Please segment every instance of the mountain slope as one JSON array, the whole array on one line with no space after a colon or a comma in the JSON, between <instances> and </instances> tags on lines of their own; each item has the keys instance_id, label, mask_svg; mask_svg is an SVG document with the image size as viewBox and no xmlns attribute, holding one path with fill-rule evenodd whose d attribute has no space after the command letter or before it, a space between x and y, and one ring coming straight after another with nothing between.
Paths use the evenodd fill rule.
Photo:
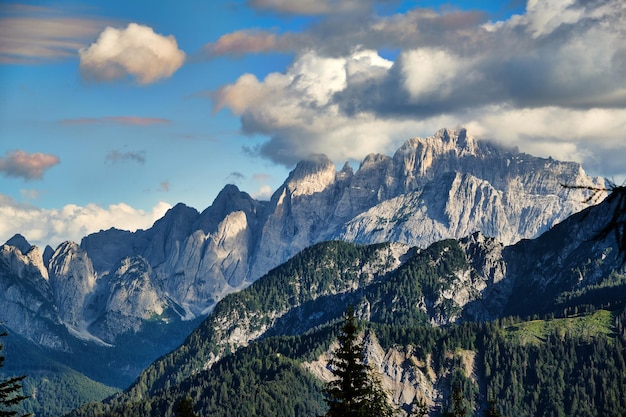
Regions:
<instances>
[{"instance_id":1,"label":"mountain slope","mask_svg":"<svg viewBox=\"0 0 626 417\"><path fill-rule=\"evenodd\" d=\"M452 388L460 386L464 396L464 406L476 413L485 408L487 398L496 398L498 407L503 414L527 417L552 414L559 415L619 416L626 405L626 344L614 336L613 315L606 311L598 311L592 316L569 319L482 325L468 324L441 329L437 328L365 324L363 342L368 362L382 375L382 383L405 414L417 400L421 400L428 404L432 417L450 409ZM87 416L174 416L173 408L180 399L189 397L199 415L224 416L243 414L257 416L320 416L326 408L321 393L322 383L330 378L327 361L335 348L336 326L328 326L300 336L270 337L256 342L222 359L209 369L195 373L180 383L159 389L148 397L125 399L119 396L103 404L89 405L70 414L74 417ZM539 340L527 342L526 329L542 327L556 330L545 330ZM583 329L591 321L604 322L595 330ZM570 328L572 324L582 331L563 331L559 329ZM617 319L621 324L626 316L623 312ZM561 369L556 377L554 369Z\"/></svg>"},{"instance_id":2,"label":"mountain slope","mask_svg":"<svg viewBox=\"0 0 626 417\"><path fill-rule=\"evenodd\" d=\"M178 385L202 370L211 370L224 357L265 338L302 334L339 318L348 303L353 303L364 320L408 329L420 326L427 329L429 323L443 325L459 319L468 321L499 318L509 314L563 314L561 298L573 291L591 289L605 281L612 285L612 297L600 301L596 306L622 310L626 304L626 276L614 235L598 238L598 231L611 221L618 203L614 196L599 204L571 217L536 239L523 241L507 247L479 234L463 239L438 242L423 250L398 244L362 246L341 242L322 243L307 249L240 292L225 297L181 347L152 364L128 391L113 400L111 404L120 404L149 396ZM592 299L590 304L573 304L569 306L584 309L594 308Z\"/></svg>"},{"instance_id":3,"label":"mountain slope","mask_svg":"<svg viewBox=\"0 0 626 417\"><path fill-rule=\"evenodd\" d=\"M30 341L16 334L10 329L0 326L1 331L7 331L8 335L2 338L3 349L2 353L6 358L5 366L0 371L0 381L8 376L23 375L28 375L22 382L23 394L29 398L19 404L19 411L25 413L32 413L41 417L52 417L61 415L88 402L95 401L100 401L110 396L119 390L94 381L55 360L53 356Z\"/></svg>"},{"instance_id":4,"label":"mountain slope","mask_svg":"<svg viewBox=\"0 0 626 417\"><path fill-rule=\"evenodd\" d=\"M258 201L233 186L226 186L207 209L201 212L179 203L149 229L131 232L112 229L85 236L80 243L65 242L54 250L31 247L23 237L16 237L0 248L0 302L6 306L2 319L18 333L55 352L70 363L92 363L80 370L111 385L127 386L142 367L182 342L191 329L229 294L242 289L309 246L323 241L340 240L369 244L391 241L423 248L443 239L460 239L481 230L477 241L462 243L462 250L488 251L480 245L493 245L487 255L497 259L500 246L536 236L586 206L583 190L563 188L560 183L601 187L604 181L588 177L579 164L538 158L474 139L463 129L456 131L444 129L429 138L410 138L393 156L368 155L355 172L347 163L340 171L322 154L299 163L269 201ZM498 286L488 302L474 302L485 286L503 275L502 264L491 274L488 266L469 266L459 276L429 294L433 298L419 310L436 323L445 323L471 310L457 308L469 302L475 317L497 317L510 289L510 280ZM101 357L116 358L124 371L114 381L102 371ZM135 344L148 347L144 356L128 350ZM376 314L388 314L382 305L373 307ZM72 355L82 356L80 361L72 361ZM476 276L471 268L481 268ZM304 302L301 315L308 310Z\"/></svg>"}]
</instances>

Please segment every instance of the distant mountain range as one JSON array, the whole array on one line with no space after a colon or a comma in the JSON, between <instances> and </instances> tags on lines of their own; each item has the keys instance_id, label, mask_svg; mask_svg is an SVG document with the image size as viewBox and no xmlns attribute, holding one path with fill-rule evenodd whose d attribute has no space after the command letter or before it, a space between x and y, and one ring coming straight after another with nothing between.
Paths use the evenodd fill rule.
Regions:
<instances>
[{"instance_id":1,"label":"distant mountain range","mask_svg":"<svg viewBox=\"0 0 626 417\"><path fill-rule=\"evenodd\" d=\"M596 264L578 265L579 254L573 258L574 265L565 271L562 247L552 247L555 234L541 249L519 240L534 238L551 229L559 230L560 221L588 206L584 190L564 188L562 184L603 187L604 180L587 176L579 164L535 157L470 137L465 130L454 131L443 129L431 137L410 139L391 157L377 154L366 157L355 173L347 163L339 172L328 158L320 155L299 163L269 201L258 201L231 185L224 187L211 206L201 213L179 203L149 229L133 232L111 229L84 237L80 244L65 242L54 249L47 247L42 251L17 234L0 248L0 303L4 306L1 319L9 329L50 352L57 359L99 381L124 388L150 361L176 347L205 316L216 317L228 294L241 290L300 252L318 243L334 240L364 244L395 242L366 250L386 252L388 265L381 270L379 264L358 271L373 271L363 282L339 282L327 292L309 295L315 298L362 287L426 252L418 250L445 239L460 239L456 244L444 243L465 267L463 275L450 275L447 283L433 287L412 318L442 325L461 318L488 319L524 310L523 299L510 295L519 291L541 292L532 308L550 309L555 295L564 291L562 274L569 274L567 291L575 291L578 280L585 281ZM295 305L287 304L269 317L287 319ZM266 333L262 325L251 337L246 329L240 332L246 343ZM219 347L212 358L201 358L205 365L219 359L227 348ZM600 281L614 264L604 263L597 273ZM316 320L319 325L339 311L335 311ZM119 371L115 375L105 372L113 363ZM550 267L553 272L548 278L542 273ZM539 263L538 259L551 259L551 264ZM511 262L517 256L526 262ZM295 332L308 326L299 324ZM430 255L435 259L445 252Z\"/></svg>"}]
</instances>

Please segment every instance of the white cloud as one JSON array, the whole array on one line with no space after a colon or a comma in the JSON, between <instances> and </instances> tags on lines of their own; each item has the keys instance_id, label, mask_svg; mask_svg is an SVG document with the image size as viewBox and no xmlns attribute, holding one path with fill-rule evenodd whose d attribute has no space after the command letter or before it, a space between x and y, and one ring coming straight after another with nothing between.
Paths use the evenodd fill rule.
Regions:
<instances>
[{"instance_id":1,"label":"white cloud","mask_svg":"<svg viewBox=\"0 0 626 417\"><path fill-rule=\"evenodd\" d=\"M96 42L79 51L81 73L85 78L98 81L103 80L114 80L131 76L135 77L140 84L149 84L170 76L181 67L185 59L185 53L179 49L176 40L173 36L165 36L155 33L152 28L134 23L130 23L126 29L117 29L109 26L102 32Z\"/></svg>"},{"instance_id":2,"label":"white cloud","mask_svg":"<svg viewBox=\"0 0 626 417\"><path fill-rule=\"evenodd\" d=\"M153 223L164 215L171 205L164 202L159 202L149 211L136 209L124 203L114 204L105 208L92 204L85 206L67 205L60 209L42 209L30 205L17 203L8 196L0 194L0 218L11 219L11 222L0 222L0 243L3 243L17 233L22 234L31 244L35 244L43 248L47 243L54 247L66 240L70 240L79 243L82 237L88 234L115 227L120 229L133 231L151 227Z\"/></svg>"},{"instance_id":3,"label":"white cloud","mask_svg":"<svg viewBox=\"0 0 626 417\"><path fill-rule=\"evenodd\" d=\"M214 95L216 110L227 107L236 114L241 116L244 130L250 133L265 133L273 138L258 150L265 156L277 162L289 165L314 153L324 153L334 160L361 159L369 153L382 150L391 150L396 144L393 139L399 137L406 138L422 125L423 121L397 121L377 119L374 114L365 112L349 115L344 114L333 100L335 94L342 92L350 85L371 82L373 74L384 76L393 64L371 51L359 51L346 58L321 57L312 52L300 56L284 74L271 73L261 82L253 74L245 74L233 84L226 86Z\"/></svg>"},{"instance_id":4,"label":"white cloud","mask_svg":"<svg viewBox=\"0 0 626 417\"><path fill-rule=\"evenodd\" d=\"M576 0L528 0L526 18L527 29L535 38L550 33L563 24L571 24L577 22L581 17L583 13L582 8L573 8Z\"/></svg>"},{"instance_id":5,"label":"white cloud","mask_svg":"<svg viewBox=\"0 0 626 417\"><path fill-rule=\"evenodd\" d=\"M404 87L409 93L411 101L420 102L426 101L434 96L440 98L445 98L452 94L454 90L453 82L458 78L461 72L465 72L466 63L461 59L443 50L439 50L432 48L422 48L405 52L401 58L401 69Z\"/></svg>"},{"instance_id":6,"label":"white cloud","mask_svg":"<svg viewBox=\"0 0 626 417\"><path fill-rule=\"evenodd\" d=\"M270 200L271 197L274 191L269 185L262 185L257 191L252 193L251 196L256 199L259 200Z\"/></svg>"},{"instance_id":7,"label":"white cloud","mask_svg":"<svg viewBox=\"0 0 626 417\"><path fill-rule=\"evenodd\" d=\"M513 146L517 146L524 152L544 157L551 156L556 159L581 162L587 171L595 175L615 176L622 179L626 174L626 168L623 163L626 158L626 149L624 145L624 133L626 129L626 109L569 109L552 106L547 107L518 109L507 106L491 106L475 110L475 117L466 119L465 125L470 133L476 136L490 139Z\"/></svg>"}]
</instances>

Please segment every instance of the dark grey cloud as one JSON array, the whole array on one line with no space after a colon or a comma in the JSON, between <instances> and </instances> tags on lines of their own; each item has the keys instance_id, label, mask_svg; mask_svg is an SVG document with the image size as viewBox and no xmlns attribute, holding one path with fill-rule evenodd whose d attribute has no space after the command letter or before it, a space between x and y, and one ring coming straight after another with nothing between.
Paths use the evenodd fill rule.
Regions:
<instances>
[{"instance_id":1,"label":"dark grey cloud","mask_svg":"<svg viewBox=\"0 0 626 417\"><path fill-rule=\"evenodd\" d=\"M237 171L233 171L227 176L226 181L228 182L235 183L245 179L247 177L242 173Z\"/></svg>"},{"instance_id":2,"label":"dark grey cloud","mask_svg":"<svg viewBox=\"0 0 626 417\"><path fill-rule=\"evenodd\" d=\"M347 112L370 111L386 116L391 114L421 116L460 111L465 108L504 102L520 107L559 106L571 108L626 107L626 29L626 11L605 1L585 2L585 10L578 10L576 4L564 8L572 13L571 17L564 17L562 23L541 22L539 17L529 14L498 24L482 25L479 18L462 14L452 19L426 11L427 18L418 17L419 11L385 20L385 24L397 19L401 33L411 33L419 42L391 36L387 40L403 49L386 76L348 85L346 89L336 94L335 101ZM432 77L433 90L411 91L410 85L417 77ZM364 45L376 48L381 46L365 41ZM444 73L439 77L433 75L437 71ZM447 24L439 20L451 19ZM432 71L426 73L429 65Z\"/></svg>"},{"instance_id":3,"label":"dark grey cloud","mask_svg":"<svg viewBox=\"0 0 626 417\"><path fill-rule=\"evenodd\" d=\"M145 151L134 151L122 152L118 150L111 150L105 157L105 162L110 163L116 163L126 161L131 161L143 164L146 162Z\"/></svg>"}]
</instances>

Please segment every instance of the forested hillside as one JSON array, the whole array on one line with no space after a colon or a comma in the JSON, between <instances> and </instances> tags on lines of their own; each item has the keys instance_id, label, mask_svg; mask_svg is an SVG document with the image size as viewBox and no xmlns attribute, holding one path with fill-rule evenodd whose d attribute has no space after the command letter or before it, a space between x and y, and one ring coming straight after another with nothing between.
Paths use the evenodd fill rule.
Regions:
<instances>
[{"instance_id":1,"label":"forested hillside","mask_svg":"<svg viewBox=\"0 0 626 417\"><path fill-rule=\"evenodd\" d=\"M486 407L488 398L495 398L502 416L622 416L626 407L626 345L623 331L626 315L600 310L585 316L526 321L512 318L491 323L453 325L444 329L425 326L407 326L366 323L366 332L372 332L385 351L413 352L414 360L404 366L427 374L430 369L443 396L430 404L432 416L451 408L450 393L456 385L461 387L469 415ZM208 370L197 373L179 385L158 389L147 399L138 399L128 402L113 399L108 405L94 404L74 412L72 416L174 416L173 408L179 400L189 396L199 416L314 416L324 412L325 408L321 391L322 383L310 374L304 364L313 361L328 350L338 328L336 323L300 336L276 336L256 342L219 361ZM473 366L468 370L466 360L468 356L473 356Z\"/></svg>"}]
</instances>

